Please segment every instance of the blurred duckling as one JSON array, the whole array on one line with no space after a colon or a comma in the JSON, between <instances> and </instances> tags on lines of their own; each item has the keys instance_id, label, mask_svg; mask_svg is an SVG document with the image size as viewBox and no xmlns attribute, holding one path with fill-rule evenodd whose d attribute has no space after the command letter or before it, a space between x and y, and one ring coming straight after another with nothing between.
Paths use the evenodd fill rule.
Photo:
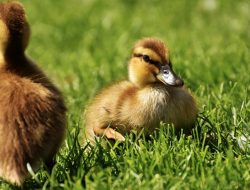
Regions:
<instances>
[{"instance_id":1,"label":"blurred duckling","mask_svg":"<svg viewBox=\"0 0 250 190\"><path fill-rule=\"evenodd\" d=\"M198 110L194 99L190 93L183 85L184 83L174 72L169 56L169 51L161 40L150 38L146 38L137 42L133 48L132 55L128 65L129 79L118 83L105 89L95 97L91 104L86 108L86 123L85 134L90 143L94 144L96 136L104 136L110 139L121 141L125 140L124 135L131 130L139 131L143 129L146 134L150 134L155 129L159 126L161 121L169 124L173 124L177 130L182 129L189 134L195 122Z\"/></svg>"},{"instance_id":2,"label":"blurred duckling","mask_svg":"<svg viewBox=\"0 0 250 190\"><path fill-rule=\"evenodd\" d=\"M29 164L34 171L39 165L40 161L51 163L52 158L57 151L64 137L66 118L65 116L66 110L62 96L58 89L54 86L42 71L30 60L26 56L24 52L28 44L30 31L28 22L27 22L24 10L21 4L13 2L7 3L0 3L0 146L0 177L16 185L22 185L25 179L28 175L27 165Z\"/></svg>"}]
</instances>

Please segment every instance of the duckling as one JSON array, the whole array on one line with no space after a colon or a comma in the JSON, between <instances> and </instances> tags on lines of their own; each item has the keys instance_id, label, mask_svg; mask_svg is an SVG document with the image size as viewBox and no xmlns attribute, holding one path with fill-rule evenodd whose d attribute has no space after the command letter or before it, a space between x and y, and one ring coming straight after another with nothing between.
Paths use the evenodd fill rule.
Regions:
<instances>
[{"instance_id":1,"label":"duckling","mask_svg":"<svg viewBox=\"0 0 250 190\"><path fill-rule=\"evenodd\" d=\"M87 108L85 113L86 117L85 135L87 139L91 144L95 144L95 138L99 136L104 136L110 139L121 141L125 140L124 135L132 130L139 131L143 129L146 135L149 135L152 131L158 127L161 121L169 124L173 124L177 130L182 129L189 133L195 122L198 110L194 99L190 92L185 88L183 80L175 74L169 55L169 50L161 40L153 38L145 38L135 43L128 66L129 80L122 81L107 88L97 95Z\"/></svg>"},{"instance_id":2,"label":"duckling","mask_svg":"<svg viewBox=\"0 0 250 190\"><path fill-rule=\"evenodd\" d=\"M58 150L63 140L66 126L66 109L63 98L60 92L41 70L25 54L25 50L28 44L30 32L29 24L28 24L23 6L15 2L9 2L7 3L0 3L0 146L0 178L17 185L22 185L28 175L27 164L29 164L34 171L38 167L41 161L50 163L54 155Z\"/></svg>"}]
</instances>

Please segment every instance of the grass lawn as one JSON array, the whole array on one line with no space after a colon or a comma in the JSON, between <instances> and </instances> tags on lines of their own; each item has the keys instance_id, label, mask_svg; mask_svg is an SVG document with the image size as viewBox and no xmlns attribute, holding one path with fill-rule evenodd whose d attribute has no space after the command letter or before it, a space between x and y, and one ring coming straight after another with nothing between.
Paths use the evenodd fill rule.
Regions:
<instances>
[{"instance_id":1,"label":"grass lawn","mask_svg":"<svg viewBox=\"0 0 250 190\"><path fill-rule=\"evenodd\" d=\"M59 0L55 1L47 0L39 1L21 0L25 6L32 30L32 34L27 53L36 61L63 92L68 109L68 134L60 151L56 156L56 163L50 174L43 167L24 183L24 189L147 189L153 190L168 189L250 189L250 52L250 0L188 0L170 1L150 0L138 1L130 0L124 1L120 0ZM182 76L186 85L195 95L199 104L200 114L196 124L194 135L177 137L173 132L172 128L162 124L162 128L153 134L150 140L146 140L143 135L127 135L125 144L110 144L106 141L106 146L97 145L93 150L88 151L78 142L85 124L81 117L85 107L97 92L114 81L118 81L127 78L127 64L133 44L136 40L148 36L159 37L167 43L171 50L172 61L176 72ZM0 182L0 189L18 189L5 182Z\"/></svg>"}]
</instances>

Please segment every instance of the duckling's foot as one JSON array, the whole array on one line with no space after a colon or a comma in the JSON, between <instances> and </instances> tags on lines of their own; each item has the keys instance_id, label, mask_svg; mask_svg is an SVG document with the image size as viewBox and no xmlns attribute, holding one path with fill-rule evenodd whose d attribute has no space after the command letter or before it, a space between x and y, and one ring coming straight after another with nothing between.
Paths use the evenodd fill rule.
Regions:
<instances>
[{"instance_id":1,"label":"duckling's foot","mask_svg":"<svg viewBox=\"0 0 250 190\"><path fill-rule=\"evenodd\" d=\"M113 139L118 141L123 142L125 141L125 137L124 139L123 135L111 128L99 128L95 127L94 130L95 134L99 136L105 136L109 139Z\"/></svg>"}]
</instances>

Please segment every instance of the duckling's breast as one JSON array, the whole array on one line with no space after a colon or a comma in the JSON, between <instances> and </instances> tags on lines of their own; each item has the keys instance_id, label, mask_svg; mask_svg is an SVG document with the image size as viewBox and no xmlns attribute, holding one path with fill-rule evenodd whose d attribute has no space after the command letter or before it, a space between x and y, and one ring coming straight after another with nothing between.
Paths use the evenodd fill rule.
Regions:
<instances>
[{"instance_id":1,"label":"duckling's breast","mask_svg":"<svg viewBox=\"0 0 250 190\"><path fill-rule=\"evenodd\" d=\"M132 86L124 91L124 96L120 96L120 100L117 106L117 110L114 116L114 123L115 127L119 132L124 133L129 132L127 131L134 130L139 131L143 128L147 133L148 129L150 131L158 126L160 122L164 117L166 112L166 108L168 103L169 95L167 91L163 89L159 88L145 87L147 88L139 89Z\"/></svg>"},{"instance_id":2,"label":"duckling's breast","mask_svg":"<svg viewBox=\"0 0 250 190\"><path fill-rule=\"evenodd\" d=\"M134 103L133 109L130 110L129 114L126 118L129 123L127 124L130 128L138 130L138 129L143 128L146 133L150 132L159 127L161 120L165 123L174 124L176 128L185 128L193 124L197 114L197 110L195 102L191 94L184 88L175 88L168 90L165 86L161 86L153 87L152 86L141 89L135 94Z\"/></svg>"},{"instance_id":3,"label":"duckling's breast","mask_svg":"<svg viewBox=\"0 0 250 190\"><path fill-rule=\"evenodd\" d=\"M141 121L143 127L144 125L144 127L146 131L150 131L158 127L161 120L166 120L168 108L168 104L169 102L170 96L167 90L165 89L160 87L156 87L152 88L153 87L148 87L141 90L138 94L138 99L140 100L141 104L138 111L140 112L142 116Z\"/></svg>"}]
</instances>

